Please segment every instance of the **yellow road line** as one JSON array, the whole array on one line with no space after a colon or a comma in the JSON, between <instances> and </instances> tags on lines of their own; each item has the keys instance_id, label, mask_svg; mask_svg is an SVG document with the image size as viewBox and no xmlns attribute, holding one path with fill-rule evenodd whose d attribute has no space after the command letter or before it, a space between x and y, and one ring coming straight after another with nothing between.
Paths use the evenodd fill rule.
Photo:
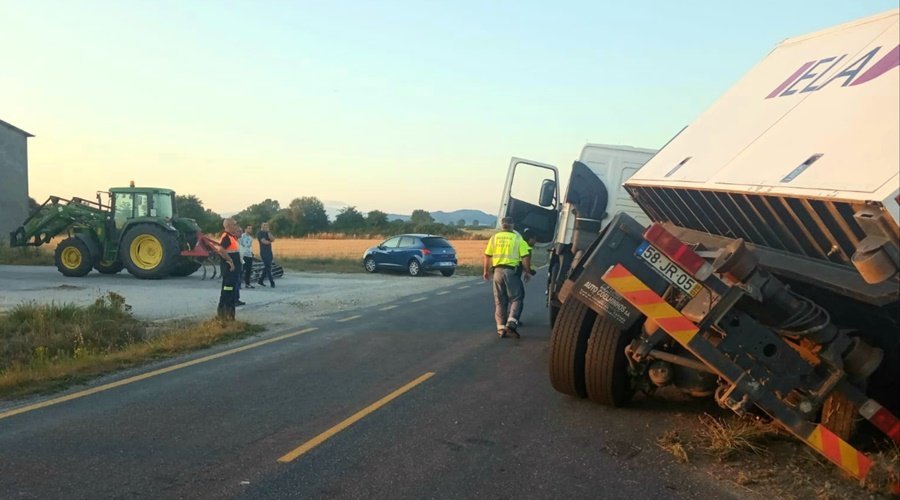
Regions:
<instances>
[{"instance_id":1,"label":"yellow road line","mask_svg":"<svg viewBox=\"0 0 900 500\"><path fill-rule=\"evenodd\" d=\"M349 317L337 320L337 322L345 322L357 319L363 317L360 315L355 315Z\"/></svg>"},{"instance_id":2,"label":"yellow road line","mask_svg":"<svg viewBox=\"0 0 900 500\"><path fill-rule=\"evenodd\" d=\"M380 311L385 311L393 309L399 307L396 305L390 305L380 309Z\"/></svg>"},{"instance_id":3,"label":"yellow road line","mask_svg":"<svg viewBox=\"0 0 900 500\"><path fill-rule=\"evenodd\" d=\"M422 297L414 299L410 302L419 302L427 300L427 297Z\"/></svg>"},{"instance_id":4,"label":"yellow road line","mask_svg":"<svg viewBox=\"0 0 900 500\"><path fill-rule=\"evenodd\" d=\"M317 330L318 328L312 327L269 339L256 342L243 346L179 364L156 370L107 384L37 403L10 410L0 413L0 420L13 416L91 395L181 369L234 354Z\"/></svg>"},{"instance_id":5,"label":"yellow road line","mask_svg":"<svg viewBox=\"0 0 900 500\"><path fill-rule=\"evenodd\" d=\"M428 372L410 382L370 405L310 440L288 453L279 458L277 461L283 463L287 463L292 461L363 418L418 385L435 375L435 372Z\"/></svg>"},{"instance_id":6,"label":"yellow road line","mask_svg":"<svg viewBox=\"0 0 900 500\"><path fill-rule=\"evenodd\" d=\"M437 295L445 295L451 293L450 291L441 291L436 294Z\"/></svg>"}]
</instances>

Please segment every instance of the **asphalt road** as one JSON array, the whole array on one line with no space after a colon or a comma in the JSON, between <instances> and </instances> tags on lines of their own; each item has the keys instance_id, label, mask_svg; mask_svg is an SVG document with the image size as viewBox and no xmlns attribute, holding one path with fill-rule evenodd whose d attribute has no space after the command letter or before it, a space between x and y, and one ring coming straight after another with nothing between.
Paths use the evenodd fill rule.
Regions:
<instances>
[{"instance_id":1,"label":"asphalt road","mask_svg":"<svg viewBox=\"0 0 900 500\"><path fill-rule=\"evenodd\" d=\"M498 339L494 332L490 286L472 277L389 303L340 312L231 345L108 377L64 393L75 398L60 402L60 394L11 403L0 402L0 498L702 498L728 498L736 495L727 485L679 464L654 444L671 410L656 400L640 400L630 409L610 409L555 393L547 378L549 328L538 281L529 285L521 340ZM394 276L400 287L407 278ZM314 446L297 450L312 439Z\"/></svg>"}]
</instances>

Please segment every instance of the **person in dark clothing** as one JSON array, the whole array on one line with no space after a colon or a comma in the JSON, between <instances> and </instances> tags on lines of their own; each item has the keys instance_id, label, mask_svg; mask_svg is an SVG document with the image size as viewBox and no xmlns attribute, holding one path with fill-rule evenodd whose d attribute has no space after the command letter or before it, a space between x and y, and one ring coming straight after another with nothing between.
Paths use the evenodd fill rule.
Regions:
<instances>
[{"instance_id":1,"label":"person in dark clothing","mask_svg":"<svg viewBox=\"0 0 900 500\"><path fill-rule=\"evenodd\" d=\"M272 274L272 264L273 258L272 243L274 239L269 231L269 227L268 223L263 223L260 230L257 234L257 239L259 243L260 251L260 257L263 263L263 270L257 282L260 286L265 286L264 281L268 277L270 286L274 288L275 284Z\"/></svg>"},{"instance_id":2,"label":"person in dark clothing","mask_svg":"<svg viewBox=\"0 0 900 500\"><path fill-rule=\"evenodd\" d=\"M240 231L234 219L228 218L223 222L224 230L219 241L219 246L216 250L222 260L221 270L222 274L222 287L217 312L218 317L223 320L230 321L235 320L235 308L237 300L236 288L240 279L241 269L241 262L238 239L233 235Z\"/></svg>"}]
</instances>

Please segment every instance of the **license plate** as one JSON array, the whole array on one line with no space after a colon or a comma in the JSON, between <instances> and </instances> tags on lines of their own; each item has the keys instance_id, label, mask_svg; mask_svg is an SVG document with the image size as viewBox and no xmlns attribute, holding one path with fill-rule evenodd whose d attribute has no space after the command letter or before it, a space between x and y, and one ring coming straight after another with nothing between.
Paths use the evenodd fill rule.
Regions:
<instances>
[{"instance_id":1,"label":"license plate","mask_svg":"<svg viewBox=\"0 0 900 500\"><path fill-rule=\"evenodd\" d=\"M648 263L657 272L676 287L693 297L698 294L702 286L695 278L674 263L657 249L648 242L644 242L636 251L637 255Z\"/></svg>"}]
</instances>

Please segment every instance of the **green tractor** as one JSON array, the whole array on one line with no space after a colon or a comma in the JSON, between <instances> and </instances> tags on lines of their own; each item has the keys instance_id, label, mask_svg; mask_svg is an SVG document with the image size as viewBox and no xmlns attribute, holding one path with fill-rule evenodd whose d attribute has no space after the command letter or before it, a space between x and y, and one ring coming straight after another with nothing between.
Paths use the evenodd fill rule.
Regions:
<instances>
[{"instance_id":1,"label":"green tractor","mask_svg":"<svg viewBox=\"0 0 900 500\"><path fill-rule=\"evenodd\" d=\"M112 189L107 192L97 192L97 202L76 198L67 200L54 196L49 197L22 225L10 234L10 245L14 247L43 245L65 231L69 236L59 243L55 252L55 265L64 276L80 277L89 273L92 268L103 274L115 274L125 268L134 276L144 279L156 279L172 276L189 276L202 266L198 257L207 256L199 226L193 219L176 217L174 190L135 186ZM107 195L107 204L103 203L103 194Z\"/></svg>"}]
</instances>

